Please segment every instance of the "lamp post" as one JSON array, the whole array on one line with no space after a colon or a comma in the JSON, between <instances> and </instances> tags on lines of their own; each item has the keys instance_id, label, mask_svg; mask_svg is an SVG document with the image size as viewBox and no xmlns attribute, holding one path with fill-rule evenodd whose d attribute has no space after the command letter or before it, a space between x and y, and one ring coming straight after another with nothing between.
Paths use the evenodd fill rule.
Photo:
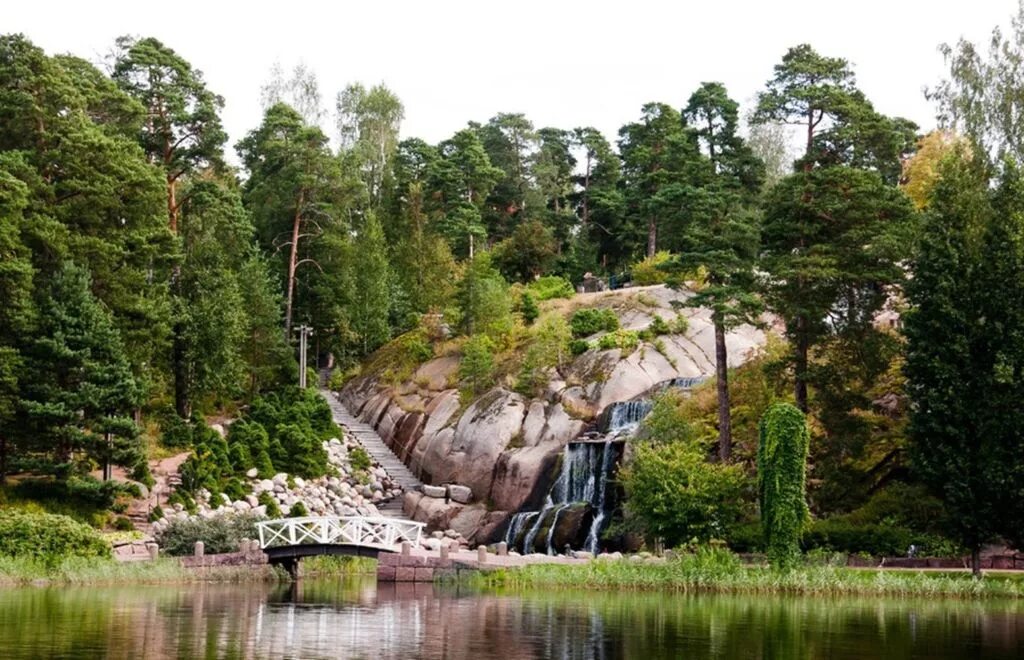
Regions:
<instances>
[{"instance_id":1,"label":"lamp post","mask_svg":"<svg viewBox=\"0 0 1024 660\"><path fill-rule=\"evenodd\" d=\"M313 334L313 328L303 324L294 329L299 335L299 385L300 389L305 389L307 385L306 371L307 361L307 340L309 336Z\"/></svg>"}]
</instances>

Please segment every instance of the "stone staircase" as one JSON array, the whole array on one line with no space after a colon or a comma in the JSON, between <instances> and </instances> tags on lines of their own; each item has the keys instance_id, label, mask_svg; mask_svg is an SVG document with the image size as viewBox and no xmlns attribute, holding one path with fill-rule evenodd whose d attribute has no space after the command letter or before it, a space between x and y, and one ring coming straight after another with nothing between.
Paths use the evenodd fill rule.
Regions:
<instances>
[{"instance_id":1,"label":"stone staircase","mask_svg":"<svg viewBox=\"0 0 1024 660\"><path fill-rule=\"evenodd\" d=\"M373 460L385 469L390 478L406 492L417 491L422 488L422 484L384 442L373 427L353 416L334 393L326 389L321 389L320 393L330 406L335 423L341 426L361 444ZM382 516L397 518L405 518L402 508L402 497L397 497L376 505Z\"/></svg>"}]
</instances>

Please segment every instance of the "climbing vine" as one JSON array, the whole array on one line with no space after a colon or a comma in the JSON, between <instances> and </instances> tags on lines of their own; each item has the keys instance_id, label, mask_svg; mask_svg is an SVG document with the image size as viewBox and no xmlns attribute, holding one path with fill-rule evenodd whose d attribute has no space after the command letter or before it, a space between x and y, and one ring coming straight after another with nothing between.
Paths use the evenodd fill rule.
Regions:
<instances>
[{"instance_id":1,"label":"climbing vine","mask_svg":"<svg viewBox=\"0 0 1024 660\"><path fill-rule=\"evenodd\" d=\"M767 409L761 420L757 459L759 476L758 481L762 524L769 561L776 568L789 569L799 555L799 542L804 525L809 516L806 501L806 466L809 438L805 417L796 407L786 403L775 403Z\"/></svg>"}]
</instances>

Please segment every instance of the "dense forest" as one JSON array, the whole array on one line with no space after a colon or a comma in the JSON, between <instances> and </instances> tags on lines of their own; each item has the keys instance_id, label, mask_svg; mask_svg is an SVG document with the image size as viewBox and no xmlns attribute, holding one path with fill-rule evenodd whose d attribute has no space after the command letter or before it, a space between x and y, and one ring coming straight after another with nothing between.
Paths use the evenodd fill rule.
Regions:
<instances>
[{"instance_id":1,"label":"dense forest","mask_svg":"<svg viewBox=\"0 0 1024 660\"><path fill-rule=\"evenodd\" d=\"M851 516L869 505L908 524L937 525L971 549L997 536L1019 542L1024 481L1019 403L1024 397L1024 134L1017 121L1022 82L1016 77L1023 24L985 56L966 42L945 48L951 77L929 92L938 107L940 129L926 134L907 119L882 115L859 88L851 64L802 44L787 50L747 114L720 82L703 83L682 107L651 101L611 139L590 127L536 127L523 113L507 112L472 122L438 145L401 135L402 100L383 85L348 84L327 113L316 77L302 67L268 72L262 123L231 146L219 117L224 100L208 87L199 68L156 39L123 37L102 66L71 55L46 54L23 35L0 36L0 476L28 472L67 480L98 467L123 466L145 483L147 456L159 443L189 447L205 415L235 411L260 397L279 397L297 381L296 329L312 328L309 369L330 368L336 384L393 339L416 350L440 319L465 339L463 386L486 390L488 355L515 347L548 286L577 288L588 274L607 282L660 283L693 290L692 304L712 309L719 349L717 379L685 409L714 436L708 461L752 465L756 416L772 398L789 399L810 418L810 492L813 513ZM726 369L725 332L739 324L774 322L782 333L762 356L733 374ZM303 444L301 427L292 445L278 447L282 462Z\"/></svg>"}]
</instances>

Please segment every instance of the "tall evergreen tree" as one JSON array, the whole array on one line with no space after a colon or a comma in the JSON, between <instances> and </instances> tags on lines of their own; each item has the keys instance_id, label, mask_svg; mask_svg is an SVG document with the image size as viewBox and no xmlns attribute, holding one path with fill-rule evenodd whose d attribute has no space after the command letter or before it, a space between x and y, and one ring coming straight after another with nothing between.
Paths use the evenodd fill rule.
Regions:
<instances>
[{"instance_id":1,"label":"tall evergreen tree","mask_svg":"<svg viewBox=\"0 0 1024 660\"><path fill-rule=\"evenodd\" d=\"M140 391L133 376L119 336L110 316L91 293L88 273L68 261L53 277L39 304L40 311L36 334L27 350L26 372L33 377L25 380L23 405L28 417L28 431L34 439L35 449L51 454L57 464L67 464L79 451L101 463L108 478L110 464L142 469L144 465L144 452L130 413L139 402Z\"/></svg>"},{"instance_id":2,"label":"tall evergreen tree","mask_svg":"<svg viewBox=\"0 0 1024 660\"><path fill-rule=\"evenodd\" d=\"M28 250L21 241L23 215L29 199L27 186L3 169L3 157L0 157L0 299L4 300L0 308L0 484L4 483L8 469L8 457L14 450L16 415L19 409L22 384L19 379L23 364L23 347L31 327L34 310L31 299L33 271Z\"/></svg>"},{"instance_id":3,"label":"tall evergreen tree","mask_svg":"<svg viewBox=\"0 0 1024 660\"><path fill-rule=\"evenodd\" d=\"M761 307L756 284L754 266L759 244L759 220L755 206L763 174L763 167L738 135L738 104L730 98L720 83L705 83L691 96L683 115L696 136L708 165L692 183L683 203L690 220L680 241L681 251L675 258L676 269L684 273L703 268L706 274L703 283L687 301L687 305L711 309L715 333L719 444L719 458L726 462L731 456L732 442L726 332L742 323L756 323Z\"/></svg>"},{"instance_id":4,"label":"tall evergreen tree","mask_svg":"<svg viewBox=\"0 0 1024 660\"><path fill-rule=\"evenodd\" d=\"M972 551L974 573L980 574L980 546L1000 534L1015 545L1024 540L1019 494L1024 491L1024 469L1020 460L1024 423L1020 403L1024 390L1024 180L1016 166L1006 162L998 188L992 191L984 169L958 149L944 162L929 205L913 267L914 276L907 286L910 308L904 322L908 342L906 372L912 405L909 432L915 470L946 504L952 533Z\"/></svg>"}]
</instances>

